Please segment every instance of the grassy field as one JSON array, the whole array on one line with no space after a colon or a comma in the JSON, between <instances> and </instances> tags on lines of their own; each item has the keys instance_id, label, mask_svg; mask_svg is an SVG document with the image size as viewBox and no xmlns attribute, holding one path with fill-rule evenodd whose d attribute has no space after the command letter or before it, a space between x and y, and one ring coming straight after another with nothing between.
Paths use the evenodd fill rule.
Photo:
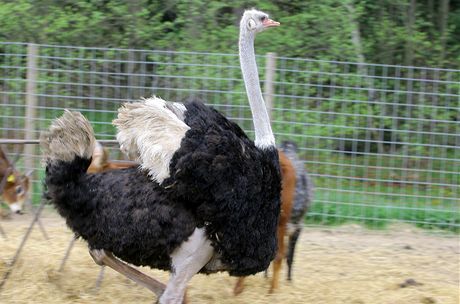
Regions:
<instances>
[{"instance_id":1,"label":"grassy field","mask_svg":"<svg viewBox=\"0 0 460 304\"><path fill-rule=\"evenodd\" d=\"M460 229L460 201L458 200L459 176L460 169L453 155L447 156L453 161L445 160L407 159L394 155L386 157L373 156L357 157L342 155L338 153L332 153L307 161L308 170L312 174L316 186L315 199L306 219L307 223L335 225L347 222L359 222L371 228L383 228L389 223L396 221L402 221L412 223L421 228L449 230L458 233Z\"/></svg>"},{"instance_id":2,"label":"grassy field","mask_svg":"<svg viewBox=\"0 0 460 304\"><path fill-rule=\"evenodd\" d=\"M348 222L356 222L364 224L366 227L380 229L395 221L402 221L414 224L418 227L429 229L443 229L452 231L457 233L460 232L460 212L454 208L445 209L438 206L434 207L429 207L423 204L417 206L413 204L400 204L394 201L388 202L388 199L371 194L349 193L333 193L317 192L315 201L306 217L306 223L311 224L315 224L336 225ZM356 201L366 201L369 203L356 203ZM398 197L399 201L403 201L403 197Z\"/></svg>"}]
</instances>

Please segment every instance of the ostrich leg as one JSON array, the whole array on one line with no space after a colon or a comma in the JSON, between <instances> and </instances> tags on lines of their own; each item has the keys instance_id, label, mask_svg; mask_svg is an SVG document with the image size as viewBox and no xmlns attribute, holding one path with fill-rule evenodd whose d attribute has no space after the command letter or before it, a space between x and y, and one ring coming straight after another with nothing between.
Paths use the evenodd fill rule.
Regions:
<instances>
[{"instance_id":1,"label":"ostrich leg","mask_svg":"<svg viewBox=\"0 0 460 304\"><path fill-rule=\"evenodd\" d=\"M180 304L185 302L186 287L191 278L203 268L211 259L214 253L213 247L211 246L211 242L207 239L204 228L196 228L192 235L173 252L171 256L172 264L172 269L171 276L164 293L161 297L159 303L166 304Z\"/></svg>"},{"instance_id":2,"label":"ostrich leg","mask_svg":"<svg viewBox=\"0 0 460 304\"><path fill-rule=\"evenodd\" d=\"M95 284L95 290L98 291L99 291L101 285L104 277L105 267L106 266L101 266L99 274Z\"/></svg>"},{"instance_id":3,"label":"ostrich leg","mask_svg":"<svg viewBox=\"0 0 460 304\"><path fill-rule=\"evenodd\" d=\"M114 257L112 253L101 249L103 250L90 250L89 252L96 264L102 266L104 265L109 267L122 274L140 285L145 287L150 290L154 293L159 297L162 295L166 287L164 284L148 276L125 263Z\"/></svg>"},{"instance_id":4,"label":"ostrich leg","mask_svg":"<svg viewBox=\"0 0 460 304\"><path fill-rule=\"evenodd\" d=\"M287 277L288 281L292 281L292 266L294 257L294 253L297 241L299 237L301 230L300 228L297 228L294 233L290 236L289 241L289 247L287 255L288 275Z\"/></svg>"}]
</instances>

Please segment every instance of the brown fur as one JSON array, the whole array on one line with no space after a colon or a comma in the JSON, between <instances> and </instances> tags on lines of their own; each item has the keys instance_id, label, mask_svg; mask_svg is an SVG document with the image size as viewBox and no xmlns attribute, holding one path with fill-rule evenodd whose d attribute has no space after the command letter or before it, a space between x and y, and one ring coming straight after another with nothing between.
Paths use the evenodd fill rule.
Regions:
<instances>
[{"instance_id":1,"label":"brown fur","mask_svg":"<svg viewBox=\"0 0 460 304\"><path fill-rule=\"evenodd\" d=\"M5 153L0 146L0 187L4 187L0 191L3 200L8 206L12 206L14 204L18 204L22 209L24 202L27 198L29 190L30 185L29 178L17 171L7 157Z\"/></svg>"},{"instance_id":2,"label":"brown fur","mask_svg":"<svg viewBox=\"0 0 460 304\"><path fill-rule=\"evenodd\" d=\"M277 254L273 263L273 277L271 283L270 293L272 293L279 288L279 276L283 259L285 257L286 251L285 237L287 232L287 225L290 219L294 196L295 195L296 177L294 166L288 158L282 151L278 151L279 153L282 181L281 204L281 209L277 232L278 245ZM244 289L244 277L239 277L234 288L234 294L237 295L241 293Z\"/></svg>"},{"instance_id":3,"label":"brown fur","mask_svg":"<svg viewBox=\"0 0 460 304\"><path fill-rule=\"evenodd\" d=\"M112 170L127 168L132 167L138 165L137 163L130 161L109 161L108 156L108 150L104 147L103 147L98 143L96 143L95 147L93 152L92 161L87 171L89 173L95 173Z\"/></svg>"}]
</instances>

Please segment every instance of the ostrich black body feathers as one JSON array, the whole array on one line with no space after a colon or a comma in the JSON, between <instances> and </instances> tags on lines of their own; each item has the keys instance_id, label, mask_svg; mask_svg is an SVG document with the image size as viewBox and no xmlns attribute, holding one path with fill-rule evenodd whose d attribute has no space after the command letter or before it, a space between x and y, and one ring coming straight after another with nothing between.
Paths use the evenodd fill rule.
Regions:
<instances>
[{"instance_id":1,"label":"ostrich black body feathers","mask_svg":"<svg viewBox=\"0 0 460 304\"><path fill-rule=\"evenodd\" d=\"M66 218L68 226L88 242L91 248L109 250L126 262L167 270L171 268L170 254L190 236L196 227L205 227L207 235L226 270L232 275L247 275L262 271L268 267L276 252L276 231L280 207L280 195L281 185L277 149L273 147L258 149L239 127L216 111L198 102L187 102L184 122L190 127L170 163L170 176L159 185L138 168L133 168L94 174L85 174L91 160L76 157L72 162L57 161L49 163L46 170L46 184L49 196L61 215ZM202 272L216 271L203 267Z\"/></svg>"},{"instance_id":2,"label":"ostrich black body feathers","mask_svg":"<svg viewBox=\"0 0 460 304\"><path fill-rule=\"evenodd\" d=\"M65 218L68 226L81 237L87 241L91 249L104 249L110 251L123 260L137 266L147 266L170 271L171 264L170 253L191 235L196 226L193 215L184 206L169 200L161 187L157 184L152 182L146 174L136 168L117 170L94 174L86 174L85 172L91 161L77 157L73 162L67 163L62 161L48 166L46 170L47 177L46 182L48 193L61 216Z\"/></svg>"},{"instance_id":3,"label":"ostrich black body feathers","mask_svg":"<svg viewBox=\"0 0 460 304\"><path fill-rule=\"evenodd\" d=\"M262 150L258 149L237 124L228 120L217 111L198 102L186 103L187 110L184 122L191 127L174 157L170 168L171 176L170 180L185 188L176 192L172 187L174 193L190 195L190 189L194 195L188 198L188 202L194 204L196 217L200 224L204 224L208 235L216 251L222 255L222 262L229 267L230 275L247 275L261 271L268 267L276 252L276 230L280 208L279 196L281 191L278 155L275 147ZM261 260L266 262L262 265L258 265ZM165 184L171 181L165 180Z\"/></svg>"}]
</instances>

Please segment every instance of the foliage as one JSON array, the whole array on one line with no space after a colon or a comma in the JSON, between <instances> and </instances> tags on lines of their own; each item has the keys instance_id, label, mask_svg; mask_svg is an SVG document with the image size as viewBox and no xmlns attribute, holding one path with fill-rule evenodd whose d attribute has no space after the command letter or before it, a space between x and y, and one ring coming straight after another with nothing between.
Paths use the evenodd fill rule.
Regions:
<instances>
[{"instance_id":1,"label":"foliage","mask_svg":"<svg viewBox=\"0 0 460 304\"><path fill-rule=\"evenodd\" d=\"M253 1L238 0L230 2L195 0L133 0L129 1L113 0L36 0L0 0L0 40L70 45L198 51L236 52L236 38L238 19L244 9L253 6L271 13L283 26L269 35L261 36L258 42L259 54L269 50L288 57L306 57L320 59L355 61L361 54L368 62L394 64L405 63L405 56L412 56L414 66L458 66L460 54L460 5L452 0L446 13L440 9L442 1L417 1L415 9L415 24L408 25L409 3L405 0L386 0L382 1L360 0L323 0L295 1L275 0ZM357 25L361 34L362 53L351 41L351 32ZM411 42L411 53L406 55L404 47ZM443 19L447 20L445 28L441 24ZM352 14L348 7L353 7Z\"/></svg>"},{"instance_id":2,"label":"foliage","mask_svg":"<svg viewBox=\"0 0 460 304\"><path fill-rule=\"evenodd\" d=\"M278 53L273 126L278 140L289 139L296 141L302 149L302 158L313 164L310 169L319 188L328 189L315 203L308 221L336 224L345 219L356 219L375 227L392 218L425 223L425 227L450 228L449 223L459 224L459 212L450 212L459 206L452 203L457 185L458 115L460 80L458 71L409 68L401 65L459 68L460 58L460 4L450 0L447 12L440 7L448 0L381 0L237 0L229 2L197 0L13 0L0 0L0 41L34 42L43 44L78 46L73 48L42 46L38 84L37 129L43 129L67 107L81 110L93 122L98 138L111 140L116 130L110 125L120 101L156 94L168 100L183 100L189 97L202 99L236 121L251 135L252 126L237 56L238 23L243 9L254 6L271 14L283 26L257 37L257 54ZM0 70L0 91L3 103L0 125L9 127L0 134L6 138L23 137L26 64L26 48L23 44L0 44ZM338 176L340 189L335 195L329 180L321 176ZM422 190L418 184L433 181L443 185ZM263 81L265 58L260 55L257 59ZM408 179L410 183L399 192L397 182ZM364 188L379 195L355 194ZM366 183L374 179L378 185L372 191ZM385 201L384 191L394 194L392 201ZM408 193L417 197L417 201L406 200ZM379 168L377 175L369 170L369 166ZM432 211L417 210L432 204ZM419 199L418 195L445 199ZM368 65L364 63L378 63L398 66ZM183 51L183 53L162 52L162 50ZM87 49L88 45L107 49ZM400 204L402 208L385 208ZM210 54L189 53L191 50ZM344 65L335 61L352 62ZM353 177L364 181L353 182ZM389 179L397 184L386 184Z\"/></svg>"}]
</instances>

